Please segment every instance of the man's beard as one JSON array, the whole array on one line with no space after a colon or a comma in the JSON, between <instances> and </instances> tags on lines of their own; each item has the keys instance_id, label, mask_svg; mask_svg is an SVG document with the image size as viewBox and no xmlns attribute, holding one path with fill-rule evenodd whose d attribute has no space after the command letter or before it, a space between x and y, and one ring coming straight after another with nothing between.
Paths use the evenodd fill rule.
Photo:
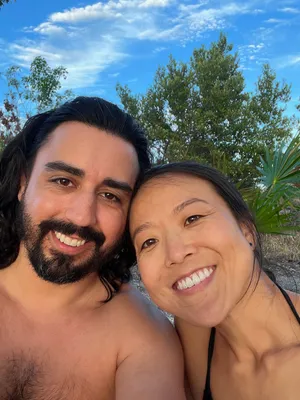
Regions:
<instances>
[{"instance_id":1,"label":"man's beard","mask_svg":"<svg viewBox=\"0 0 300 400\"><path fill-rule=\"evenodd\" d=\"M39 225L34 225L31 217L26 211L23 199L20 203L19 211L17 219L18 223L18 233L21 242L22 240L27 251L29 260L33 268L39 277L46 281L58 284L65 284L77 282L92 273L97 272L101 276L101 270L106 263L112 260L120 247L121 239L116 242L114 246L104 251L102 247L106 239L104 234L89 227L79 227L71 223L52 219L42 221ZM50 256L45 256L43 249L44 238L52 231L56 231L66 235L76 235L79 239L94 242L94 249L89 257L85 260L81 262L76 262L76 258L80 258L81 254L77 255L68 255L53 249L49 250Z\"/></svg>"}]
</instances>

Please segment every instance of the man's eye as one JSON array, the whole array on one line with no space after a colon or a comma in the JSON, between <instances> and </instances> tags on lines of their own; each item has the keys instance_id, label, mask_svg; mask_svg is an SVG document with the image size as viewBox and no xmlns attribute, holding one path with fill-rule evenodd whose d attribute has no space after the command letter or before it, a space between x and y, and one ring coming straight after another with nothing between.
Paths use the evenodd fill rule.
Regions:
<instances>
[{"instance_id":1,"label":"man's eye","mask_svg":"<svg viewBox=\"0 0 300 400\"><path fill-rule=\"evenodd\" d=\"M141 250L148 248L154 245L157 241L157 240L152 238L150 239L149 239L144 242L143 243L141 247Z\"/></svg>"},{"instance_id":2,"label":"man's eye","mask_svg":"<svg viewBox=\"0 0 300 400\"><path fill-rule=\"evenodd\" d=\"M106 199L112 202L119 202L120 204L120 199L115 195L111 193L107 192L102 193L100 195Z\"/></svg>"},{"instance_id":3,"label":"man's eye","mask_svg":"<svg viewBox=\"0 0 300 400\"><path fill-rule=\"evenodd\" d=\"M55 178L57 179L53 179L52 182L56 183L61 186L68 187L72 187L73 185L73 184L69 179L65 178Z\"/></svg>"},{"instance_id":4,"label":"man's eye","mask_svg":"<svg viewBox=\"0 0 300 400\"><path fill-rule=\"evenodd\" d=\"M199 215L193 215L189 217L185 220L185 226L188 225L189 225L196 221L200 219L202 217Z\"/></svg>"}]
</instances>

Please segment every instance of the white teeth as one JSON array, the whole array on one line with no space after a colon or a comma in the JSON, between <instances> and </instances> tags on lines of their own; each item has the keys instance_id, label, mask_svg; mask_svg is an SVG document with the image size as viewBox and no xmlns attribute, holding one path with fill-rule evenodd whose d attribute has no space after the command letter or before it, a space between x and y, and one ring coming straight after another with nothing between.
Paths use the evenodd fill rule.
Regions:
<instances>
[{"instance_id":1,"label":"white teeth","mask_svg":"<svg viewBox=\"0 0 300 400\"><path fill-rule=\"evenodd\" d=\"M61 242L68 245L72 247L78 247L83 245L84 243L85 245L85 240L79 240L72 238L69 237L59 232L54 231L55 235L60 241Z\"/></svg>"},{"instance_id":2,"label":"white teeth","mask_svg":"<svg viewBox=\"0 0 300 400\"><path fill-rule=\"evenodd\" d=\"M203 271L199 271L198 274L201 281L203 281L206 277L205 273L203 272L205 271L201 272Z\"/></svg>"},{"instance_id":3,"label":"white teeth","mask_svg":"<svg viewBox=\"0 0 300 400\"><path fill-rule=\"evenodd\" d=\"M192 273L192 278L194 285L196 285L201 282L201 280L199 276L195 273L193 275Z\"/></svg>"},{"instance_id":4,"label":"white teeth","mask_svg":"<svg viewBox=\"0 0 300 400\"><path fill-rule=\"evenodd\" d=\"M192 274L188 277L185 278L178 281L177 280L176 286L178 290L183 290L189 288L190 288L202 282L210 276L214 270L212 267L208 267L210 268L205 268L199 271Z\"/></svg>"},{"instance_id":5,"label":"white teeth","mask_svg":"<svg viewBox=\"0 0 300 400\"><path fill-rule=\"evenodd\" d=\"M191 287L194 286L193 280L189 277L187 277L186 280L186 284L189 289Z\"/></svg>"}]
</instances>

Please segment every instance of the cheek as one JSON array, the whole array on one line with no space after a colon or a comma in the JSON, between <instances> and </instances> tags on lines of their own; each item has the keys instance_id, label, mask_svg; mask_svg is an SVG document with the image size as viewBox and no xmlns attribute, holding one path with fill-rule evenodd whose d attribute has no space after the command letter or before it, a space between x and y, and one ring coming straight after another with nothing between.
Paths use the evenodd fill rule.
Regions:
<instances>
[{"instance_id":1,"label":"cheek","mask_svg":"<svg viewBox=\"0 0 300 400\"><path fill-rule=\"evenodd\" d=\"M50 218L55 215L58 211L63 209L63 205L61 201L57 203L57 199L52 199L51 195L44 196L43 194L38 191L31 191L29 190L25 192L24 198L25 208L27 213L29 213L33 220L37 220L38 221Z\"/></svg>"},{"instance_id":2,"label":"cheek","mask_svg":"<svg viewBox=\"0 0 300 400\"><path fill-rule=\"evenodd\" d=\"M106 238L107 245L113 245L122 235L124 231L126 222L126 217L124 212L118 210L108 209L102 209L99 213L97 220L99 221L99 228L104 234Z\"/></svg>"},{"instance_id":3,"label":"cheek","mask_svg":"<svg viewBox=\"0 0 300 400\"><path fill-rule=\"evenodd\" d=\"M148 261L142 258L138 260L138 267L141 277L146 289L152 297L156 297L160 292L163 288L164 282L162 278L162 271L160 267L158 262L153 259L149 257Z\"/></svg>"}]
</instances>

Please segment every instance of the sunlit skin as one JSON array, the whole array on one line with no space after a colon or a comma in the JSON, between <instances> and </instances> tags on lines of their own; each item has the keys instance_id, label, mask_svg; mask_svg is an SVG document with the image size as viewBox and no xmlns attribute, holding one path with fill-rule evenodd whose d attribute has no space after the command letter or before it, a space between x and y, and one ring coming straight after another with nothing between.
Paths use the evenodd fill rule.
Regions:
<instances>
[{"instance_id":1,"label":"sunlit skin","mask_svg":"<svg viewBox=\"0 0 300 400\"><path fill-rule=\"evenodd\" d=\"M19 200L24 199L26 213L30 215L34 226L47 219L56 219L72 223L83 227L88 226L98 231L103 232L106 238L103 249L109 249L122 234L124 229L131 194L138 172L138 162L134 148L119 137L101 131L97 128L76 122L68 122L59 126L47 142L38 153L28 182L23 178L19 194ZM49 255L49 250L54 249L73 255L79 262L89 257L94 249L94 244L89 242L82 246L75 248L62 244L51 231L44 239L43 247L45 255ZM22 266L17 274L17 282L23 282L20 286L24 289L24 273L37 282L37 290L40 286L45 298L45 288L51 291L57 289L35 277L26 255L26 251L22 244L19 256L7 272L11 275L13 269ZM80 282L76 289L80 291L85 286L85 282ZM89 281L93 280L98 281L97 275L88 277ZM76 288L71 288L70 293Z\"/></svg>"},{"instance_id":2,"label":"sunlit skin","mask_svg":"<svg viewBox=\"0 0 300 400\"><path fill-rule=\"evenodd\" d=\"M300 333L299 326L282 295L277 288L263 272L259 275L259 266L254 257L255 238L246 226L237 222L225 201L219 196L212 185L206 181L189 175L179 174L168 174L154 178L142 185L133 201L130 216L130 231L137 255L139 270L144 284L154 302L163 309L175 315L176 326L184 349L187 375L194 400L202 399L206 376L208 344L211 326L217 327L211 382L214 400L228 400L233 398L258 399L298 399L300 387L298 373L300 366ZM213 272L207 279L188 289L178 290L178 281L206 268L211 268ZM299 312L299 295L288 293ZM283 367L278 371L278 365Z\"/></svg>"},{"instance_id":3,"label":"sunlit skin","mask_svg":"<svg viewBox=\"0 0 300 400\"><path fill-rule=\"evenodd\" d=\"M43 220L52 218L64 221L69 221L78 226L89 226L104 233L106 240L104 248L109 248L123 232L131 193L138 171L138 161L133 147L120 138L76 122L68 122L57 128L57 135L51 136L50 140L38 154L35 164L26 189L25 206L28 213L33 216L33 222L38 223ZM88 255L88 249L91 245L81 247L73 249L67 248L63 249L55 236L49 235L45 244L45 253L48 247L56 247L63 251L77 253L83 257ZM25 181L21 188L19 197L21 197L25 187ZM128 159L133 159L133 164L128 163Z\"/></svg>"},{"instance_id":4,"label":"sunlit skin","mask_svg":"<svg viewBox=\"0 0 300 400\"><path fill-rule=\"evenodd\" d=\"M166 177L160 180L151 181L141 188L133 203L130 226L137 255L139 268L143 281L153 300L162 308L193 323L197 324L200 319L205 326L214 326L224 319L231 309L241 298L245 292L250 280L254 261L253 252L249 245L251 237L245 228L239 226L225 203L208 183L192 177ZM179 291L174 288L174 284L180 279L200 269L211 266L215 268L210 281L188 291Z\"/></svg>"},{"instance_id":5,"label":"sunlit skin","mask_svg":"<svg viewBox=\"0 0 300 400\"><path fill-rule=\"evenodd\" d=\"M107 292L96 271L72 284L58 284L41 279L30 264L25 246L21 243L19 254L14 263L0 271L0 371L0 398L7 398L21 392L29 399L58 400L62 399L113 400L166 399L166 390L176 400L184 400L182 355L179 343L173 329L163 316L149 306L138 291L129 284L124 284L112 300L105 304ZM24 202L25 210L30 216L34 228L42 221L52 219L71 223L79 227L88 227L105 235L106 239L102 247L104 251L109 251L123 234L132 191L139 171L138 159L134 147L121 138L94 127L77 122L67 122L58 126L38 152L30 177L23 176L18 198ZM60 242L51 230L42 241L42 249L46 257L51 257L53 250L73 256L75 267L89 258L96 248L92 240L75 248ZM74 233L72 239L81 239ZM169 391L172 381L176 382Z\"/></svg>"}]
</instances>

